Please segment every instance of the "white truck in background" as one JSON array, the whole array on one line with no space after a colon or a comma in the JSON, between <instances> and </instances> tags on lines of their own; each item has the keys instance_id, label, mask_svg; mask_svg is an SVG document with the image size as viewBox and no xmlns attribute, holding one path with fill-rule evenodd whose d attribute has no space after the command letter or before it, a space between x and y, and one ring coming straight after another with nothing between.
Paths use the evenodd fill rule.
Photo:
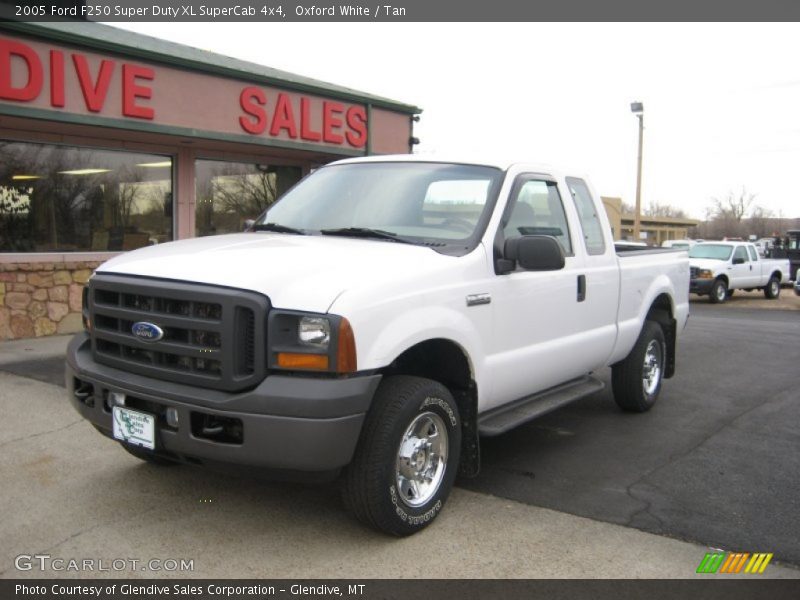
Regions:
<instances>
[{"instance_id":1,"label":"white truck in background","mask_svg":"<svg viewBox=\"0 0 800 600\"><path fill-rule=\"evenodd\" d=\"M685 251L635 250L618 257L603 206L584 178L539 165L450 161L411 156L384 156L340 161L314 171L260 217L250 232L166 243L123 254L102 265L90 280L85 297L85 331L75 337L68 350L66 379L71 403L96 428L138 458L156 464L228 464L311 475L341 473L345 503L362 522L394 535L409 535L428 525L441 512L457 474L473 477L480 470L479 437L497 435L604 387L593 373L611 365L614 397L622 410L649 411L660 394L663 379L674 375L677 340L688 319L689 264Z\"/></svg>"},{"instance_id":2,"label":"white truck in background","mask_svg":"<svg viewBox=\"0 0 800 600\"><path fill-rule=\"evenodd\" d=\"M789 259L766 259L760 256L754 244L743 242L705 242L694 246L689 251L691 279L690 292L701 295L708 295L711 303L722 303L732 296L736 289L752 290L761 289L767 299L775 299L779 297L782 283L789 280Z\"/></svg>"}]
</instances>

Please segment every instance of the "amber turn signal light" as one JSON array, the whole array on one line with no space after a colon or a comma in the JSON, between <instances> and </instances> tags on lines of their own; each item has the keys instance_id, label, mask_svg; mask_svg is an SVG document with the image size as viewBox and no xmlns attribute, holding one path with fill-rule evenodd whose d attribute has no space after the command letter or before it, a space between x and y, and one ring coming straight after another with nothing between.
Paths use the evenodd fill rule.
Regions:
<instances>
[{"instance_id":1,"label":"amber turn signal light","mask_svg":"<svg viewBox=\"0 0 800 600\"><path fill-rule=\"evenodd\" d=\"M328 370L329 363L327 355L299 353L288 353L282 352L277 354L277 363L280 368L291 369L322 370Z\"/></svg>"},{"instance_id":2,"label":"amber turn signal light","mask_svg":"<svg viewBox=\"0 0 800 600\"><path fill-rule=\"evenodd\" d=\"M357 362L356 349L354 335L352 328L349 322L346 318L342 317L339 328L337 350L337 373L353 373L357 371Z\"/></svg>"}]
</instances>

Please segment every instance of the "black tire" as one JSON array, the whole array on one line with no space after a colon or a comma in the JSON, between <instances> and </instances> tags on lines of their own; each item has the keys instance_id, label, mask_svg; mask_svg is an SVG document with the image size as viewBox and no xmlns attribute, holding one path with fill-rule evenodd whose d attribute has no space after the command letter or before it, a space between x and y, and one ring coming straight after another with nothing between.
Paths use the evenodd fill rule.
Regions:
<instances>
[{"instance_id":1,"label":"black tire","mask_svg":"<svg viewBox=\"0 0 800 600\"><path fill-rule=\"evenodd\" d=\"M780 295L781 286L778 277L772 276L768 282L764 289L764 294L767 299L777 299Z\"/></svg>"},{"instance_id":2,"label":"black tire","mask_svg":"<svg viewBox=\"0 0 800 600\"><path fill-rule=\"evenodd\" d=\"M345 504L358 520L375 529L398 536L407 536L422 530L436 518L445 503L457 474L461 442L461 424L457 406L450 392L438 382L414 376L391 376L384 379L378 389L364 424L354 459L345 471L342 480L342 491ZM439 447L440 460L432 460L437 454L423 444L422 439L433 440ZM436 484L425 481L420 489L418 481L426 478L413 470L424 468ZM418 436L410 435L413 427L419 427ZM406 465L407 479L401 466L404 460ZM400 458L403 451L408 456Z\"/></svg>"},{"instance_id":3,"label":"black tire","mask_svg":"<svg viewBox=\"0 0 800 600\"><path fill-rule=\"evenodd\" d=\"M734 295L734 290L732 289L728 289L726 293L727 300L733 297Z\"/></svg>"},{"instance_id":4,"label":"black tire","mask_svg":"<svg viewBox=\"0 0 800 600\"><path fill-rule=\"evenodd\" d=\"M712 287L709 295L710 303L719 304L723 303L727 300L728 296L727 297L728 289L727 284L724 279L716 279Z\"/></svg>"},{"instance_id":5,"label":"black tire","mask_svg":"<svg viewBox=\"0 0 800 600\"><path fill-rule=\"evenodd\" d=\"M632 350L626 358L612 367L612 387L615 400L619 407L626 411L637 412L647 412L655 403L661 390L666 356L666 344L662 328L654 321L646 321L638 339Z\"/></svg>"},{"instance_id":6,"label":"black tire","mask_svg":"<svg viewBox=\"0 0 800 600\"><path fill-rule=\"evenodd\" d=\"M133 456L141 460L157 466L172 466L178 464L177 462L163 457L148 450L140 447L120 442L121 447L127 452Z\"/></svg>"}]
</instances>

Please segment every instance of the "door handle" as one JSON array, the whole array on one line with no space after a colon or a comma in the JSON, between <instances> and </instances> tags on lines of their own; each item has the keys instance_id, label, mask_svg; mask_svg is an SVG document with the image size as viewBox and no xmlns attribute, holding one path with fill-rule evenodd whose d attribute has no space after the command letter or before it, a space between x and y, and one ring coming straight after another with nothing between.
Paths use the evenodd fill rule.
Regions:
<instances>
[{"instance_id":1,"label":"door handle","mask_svg":"<svg viewBox=\"0 0 800 600\"><path fill-rule=\"evenodd\" d=\"M586 280L585 275L578 275L577 282L577 302L583 302L586 297Z\"/></svg>"}]
</instances>

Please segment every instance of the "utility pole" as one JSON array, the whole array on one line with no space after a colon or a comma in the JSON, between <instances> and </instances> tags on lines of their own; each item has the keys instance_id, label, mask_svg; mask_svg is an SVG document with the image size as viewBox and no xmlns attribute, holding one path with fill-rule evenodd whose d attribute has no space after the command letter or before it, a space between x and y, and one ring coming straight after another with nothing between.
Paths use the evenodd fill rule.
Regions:
<instances>
[{"instance_id":1,"label":"utility pole","mask_svg":"<svg viewBox=\"0 0 800 600\"><path fill-rule=\"evenodd\" d=\"M634 227L633 233L634 241L640 241L641 223L641 190L642 168L643 138L643 104L640 102L631 103L631 110L637 117L639 121L638 153L637 168L637 176L635 204Z\"/></svg>"}]
</instances>

